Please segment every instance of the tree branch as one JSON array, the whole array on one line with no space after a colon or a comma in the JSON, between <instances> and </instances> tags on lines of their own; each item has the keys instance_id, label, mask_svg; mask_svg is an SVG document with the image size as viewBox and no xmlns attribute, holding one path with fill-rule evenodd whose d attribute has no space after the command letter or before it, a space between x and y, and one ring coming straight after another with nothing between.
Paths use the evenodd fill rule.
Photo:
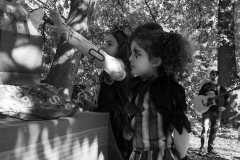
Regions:
<instances>
[{"instance_id":1,"label":"tree branch","mask_svg":"<svg viewBox=\"0 0 240 160\"><path fill-rule=\"evenodd\" d=\"M123 6L120 1L121 0L118 0L118 3L121 8L122 12L122 16L124 13L124 11ZM128 20L126 20L124 16L123 16L127 23L127 26L132 33L132 29L130 25Z\"/></svg>"},{"instance_id":2,"label":"tree branch","mask_svg":"<svg viewBox=\"0 0 240 160\"><path fill-rule=\"evenodd\" d=\"M200 13L200 21L197 27L196 28L196 29L200 29L202 25L202 15L201 11L202 11L200 4L200 1L197 1L196 6L197 4L199 15Z\"/></svg>"},{"instance_id":3,"label":"tree branch","mask_svg":"<svg viewBox=\"0 0 240 160\"><path fill-rule=\"evenodd\" d=\"M156 20L156 19L153 13L152 12L152 11L149 5L148 4L147 0L145 0L145 4L146 4L148 9L149 9L151 16L155 23L157 23Z\"/></svg>"},{"instance_id":4,"label":"tree branch","mask_svg":"<svg viewBox=\"0 0 240 160\"><path fill-rule=\"evenodd\" d=\"M168 18L163 22L165 23L173 16L169 15Z\"/></svg>"}]
</instances>

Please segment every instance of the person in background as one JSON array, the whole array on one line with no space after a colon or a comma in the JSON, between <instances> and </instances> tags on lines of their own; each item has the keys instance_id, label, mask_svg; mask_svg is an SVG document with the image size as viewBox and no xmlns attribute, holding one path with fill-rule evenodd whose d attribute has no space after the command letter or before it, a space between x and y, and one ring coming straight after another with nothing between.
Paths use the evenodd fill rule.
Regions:
<instances>
[{"instance_id":1,"label":"person in background","mask_svg":"<svg viewBox=\"0 0 240 160\"><path fill-rule=\"evenodd\" d=\"M206 112L202 114L202 123L201 142L201 146L199 152L200 155L205 155L206 153L206 149L204 148L208 133L209 128L210 128L210 132L208 141L207 154L207 155L211 156L213 154L217 154L217 152L214 148L214 141L216 137L216 134L220 126L221 114L226 108L225 108L227 105L229 101L229 96L230 95L226 94L222 98L216 99L216 105L214 105L210 106L209 110ZM200 90L198 95L212 95L210 96L218 95L224 92L226 92L226 89L222 86L218 84L219 71L213 70L210 73L210 82L203 84Z\"/></svg>"},{"instance_id":2,"label":"person in background","mask_svg":"<svg viewBox=\"0 0 240 160\"><path fill-rule=\"evenodd\" d=\"M126 104L128 100L128 82L130 75L130 65L128 59L130 55L130 48L128 39L128 35L124 33L122 29L118 27L113 28L109 33L106 38L105 43L102 48L98 48L87 40L81 35L65 24L58 13L54 11L50 11L50 15L55 24L53 25L48 24L47 27L54 29L58 33L62 35L66 40L69 43L76 48L93 62L97 65L103 69L103 71L99 78L99 85L98 90L96 96L96 104L92 104L91 102L84 99L80 94L78 98L83 104L83 106L88 105L92 105L92 107L86 107L91 108L95 112L105 112L110 114L110 120L115 139L118 147L124 160L129 149L129 142L123 138L123 129L127 126L129 122L129 118L128 114L124 110Z\"/></svg>"}]
</instances>

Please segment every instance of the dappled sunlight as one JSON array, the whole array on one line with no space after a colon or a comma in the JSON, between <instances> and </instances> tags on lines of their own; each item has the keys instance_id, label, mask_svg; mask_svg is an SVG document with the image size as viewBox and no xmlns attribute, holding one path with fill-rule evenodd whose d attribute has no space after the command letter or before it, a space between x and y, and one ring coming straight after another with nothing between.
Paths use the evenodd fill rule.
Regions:
<instances>
[{"instance_id":1,"label":"dappled sunlight","mask_svg":"<svg viewBox=\"0 0 240 160\"><path fill-rule=\"evenodd\" d=\"M69 90L68 88L64 88L63 90L63 94L67 96L69 96L70 95Z\"/></svg>"},{"instance_id":2,"label":"dappled sunlight","mask_svg":"<svg viewBox=\"0 0 240 160\"><path fill-rule=\"evenodd\" d=\"M38 68L42 65L42 56L40 48L38 46L28 45L23 45L23 46L15 48L12 51L12 58L14 62L21 66L31 70ZM22 41L21 39L20 41Z\"/></svg>"},{"instance_id":3,"label":"dappled sunlight","mask_svg":"<svg viewBox=\"0 0 240 160\"><path fill-rule=\"evenodd\" d=\"M6 121L5 125L0 123L0 130L3 126L7 129L12 130L11 134L0 137L2 143L6 148L0 148L0 159L7 160L39 160L37 159L52 160L52 159L59 160L65 159L68 160L106 160L108 152L108 144L109 138L108 133L108 116L99 114L85 113L80 113L74 118L62 118L57 120L39 121L10 121ZM4 136L7 141L3 141Z\"/></svg>"},{"instance_id":4,"label":"dappled sunlight","mask_svg":"<svg viewBox=\"0 0 240 160\"><path fill-rule=\"evenodd\" d=\"M77 62L77 60L76 59L72 59L71 62L72 64L76 64Z\"/></svg>"},{"instance_id":5,"label":"dappled sunlight","mask_svg":"<svg viewBox=\"0 0 240 160\"><path fill-rule=\"evenodd\" d=\"M237 106L235 105L240 106L240 99L239 94L240 96L240 90L236 90L232 92L232 95L235 95L234 103L230 104L233 106Z\"/></svg>"},{"instance_id":6,"label":"dappled sunlight","mask_svg":"<svg viewBox=\"0 0 240 160\"><path fill-rule=\"evenodd\" d=\"M25 152L27 150L23 149L24 150L19 149L15 151L15 155L16 154L18 159L22 159L24 157L20 157L24 155L21 155L21 152ZM18 138L16 144L15 148L21 147L21 144L23 144L25 139L20 138L22 139ZM18 132L18 137L23 137L23 134L25 134L21 131Z\"/></svg>"},{"instance_id":7,"label":"dappled sunlight","mask_svg":"<svg viewBox=\"0 0 240 160\"><path fill-rule=\"evenodd\" d=\"M36 159L37 151L35 145L29 145L27 144L32 144L37 142L39 136L39 132L34 132L37 131L40 129L38 125L32 124L33 125L25 126L24 126L19 129L16 136L21 138L17 138L16 143L14 147L14 148L18 148L12 151L15 153L9 153L9 158L12 160L14 155L16 159L24 159L22 160L29 159ZM30 135L31 135L31 141L27 141L27 140ZM21 147L23 146L28 146L26 147Z\"/></svg>"},{"instance_id":8,"label":"dappled sunlight","mask_svg":"<svg viewBox=\"0 0 240 160\"><path fill-rule=\"evenodd\" d=\"M52 147L51 142L52 141L48 141L49 138L50 140L48 128L44 128L42 132L42 135L41 135L43 142L43 152L45 156L47 159L51 159L52 157L56 157L54 158L59 159L59 156L57 152L58 146L61 146L60 141L55 141L55 144L54 142Z\"/></svg>"},{"instance_id":9,"label":"dappled sunlight","mask_svg":"<svg viewBox=\"0 0 240 160\"><path fill-rule=\"evenodd\" d=\"M72 28L73 28L73 29L78 31L79 30L88 30L88 28L87 23L83 23L79 24L81 23L77 23L75 24L74 24Z\"/></svg>"},{"instance_id":10,"label":"dappled sunlight","mask_svg":"<svg viewBox=\"0 0 240 160\"><path fill-rule=\"evenodd\" d=\"M75 141L74 144L75 144L73 148L73 155L81 155L78 157L81 157L83 159L95 159L97 160L98 154L98 137L95 137L93 141L93 142L90 143L88 136L87 138L86 136L83 140L83 141L80 145L79 141ZM102 157L101 155L100 157Z\"/></svg>"},{"instance_id":11,"label":"dappled sunlight","mask_svg":"<svg viewBox=\"0 0 240 160\"><path fill-rule=\"evenodd\" d=\"M67 63L67 61L69 61L74 55L76 51L74 50L76 49L72 49L67 51L63 54L63 55L58 58L58 60L53 63L53 66L60 65L64 65L62 64ZM71 63L74 64L77 62L73 60L72 59Z\"/></svg>"},{"instance_id":12,"label":"dappled sunlight","mask_svg":"<svg viewBox=\"0 0 240 160\"><path fill-rule=\"evenodd\" d=\"M9 56L7 52L1 51L0 52L0 71L5 71L9 69L7 68L11 68L14 67L14 63L13 62Z\"/></svg>"},{"instance_id":13,"label":"dappled sunlight","mask_svg":"<svg viewBox=\"0 0 240 160\"><path fill-rule=\"evenodd\" d=\"M101 152L100 151L98 158L98 160L104 160L104 154Z\"/></svg>"},{"instance_id":14,"label":"dappled sunlight","mask_svg":"<svg viewBox=\"0 0 240 160\"><path fill-rule=\"evenodd\" d=\"M0 72L0 81L1 83L6 81L11 77L11 73L5 72ZM4 99L3 102L1 103L4 103ZM7 101L7 103L8 103L8 102Z\"/></svg>"}]
</instances>

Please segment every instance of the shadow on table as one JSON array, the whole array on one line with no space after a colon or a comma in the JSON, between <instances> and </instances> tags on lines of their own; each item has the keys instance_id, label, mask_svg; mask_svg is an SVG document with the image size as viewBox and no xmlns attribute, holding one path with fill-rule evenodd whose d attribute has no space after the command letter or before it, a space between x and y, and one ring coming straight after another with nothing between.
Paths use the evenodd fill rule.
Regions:
<instances>
[{"instance_id":1,"label":"shadow on table","mask_svg":"<svg viewBox=\"0 0 240 160\"><path fill-rule=\"evenodd\" d=\"M1 134L0 139L1 143L0 150L0 160L47 160L53 159L60 160L64 159L69 160L73 160L81 158L81 160L103 160L108 159L121 160L121 157L116 145L111 128L109 124L109 116L105 113L79 113L73 117L57 119L58 120L36 121L24 121L4 116L0 116L0 124Z\"/></svg>"}]
</instances>

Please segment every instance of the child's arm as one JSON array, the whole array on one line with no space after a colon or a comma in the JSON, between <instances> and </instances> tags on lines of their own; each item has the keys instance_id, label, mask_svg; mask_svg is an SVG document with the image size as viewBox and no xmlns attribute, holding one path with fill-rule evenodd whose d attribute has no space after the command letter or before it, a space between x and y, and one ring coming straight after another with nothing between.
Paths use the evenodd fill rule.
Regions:
<instances>
[{"instance_id":1,"label":"child's arm","mask_svg":"<svg viewBox=\"0 0 240 160\"><path fill-rule=\"evenodd\" d=\"M95 107L96 109L96 104L92 103L91 101L87 99L86 95L81 94L83 93L78 93L77 98L77 102L81 104L81 108L87 111L92 111Z\"/></svg>"},{"instance_id":2,"label":"child's arm","mask_svg":"<svg viewBox=\"0 0 240 160\"><path fill-rule=\"evenodd\" d=\"M190 123L187 117L184 113L185 112L187 108L185 92L185 88L184 88L180 85L176 83L172 84L171 85L171 93L173 94L168 95L174 99L175 103L172 103L172 108L171 112L175 114L172 115L172 118L176 117L175 118L172 122L172 125L174 129L174 136L173 138L175 150L176 149L180 155L180 159L182 159L186 156L189 145L191 129Z\"/></svg>"},{"instance_id":3,"label":"child's arm","mask_svg":"<svg viewBox=\"0 0 240 160\"><path fill-rule=\"evenodd\" d=\"M83 102L83 107L80 107L87 111L91 111L96 108L96 105L90 101L86 99L84 99Z\"/></svg>"},{"instance_id":4,"label":"child's arm","mask_svg":"<svg viewBox=\"0 0 240 160\"><path fill-rule=\"evenodd\" d=\"M181 135L178 132L174 127L174 138L173 136L174 146L176 150L177 150L180 155L181 160L182 159L186 156L188 148L189 148L190 134L191 133L187 133L189 132L183 127L183 131Z\"/></svg>"},{"instance_id":5,"label":"child's arm","mask_svg":"<svg viewBox=\"0 0 240 160\"><path fill-rule=\"evenodd\" d=\"M57 12L51 11L50 14L54 22L54 26L50 25L47 25L49 28L56 29L57 32L63 35L68 42L69 43L74 47L78 49L80 52L86 56L97 65L103 69L110 75L113 80L119 80L119 81L124 79L126 75L124 64L122 61L111 56L110 56L87 40L84 37L62 22L62 20L60 16Z\"/></svg>"}]
</instances>

